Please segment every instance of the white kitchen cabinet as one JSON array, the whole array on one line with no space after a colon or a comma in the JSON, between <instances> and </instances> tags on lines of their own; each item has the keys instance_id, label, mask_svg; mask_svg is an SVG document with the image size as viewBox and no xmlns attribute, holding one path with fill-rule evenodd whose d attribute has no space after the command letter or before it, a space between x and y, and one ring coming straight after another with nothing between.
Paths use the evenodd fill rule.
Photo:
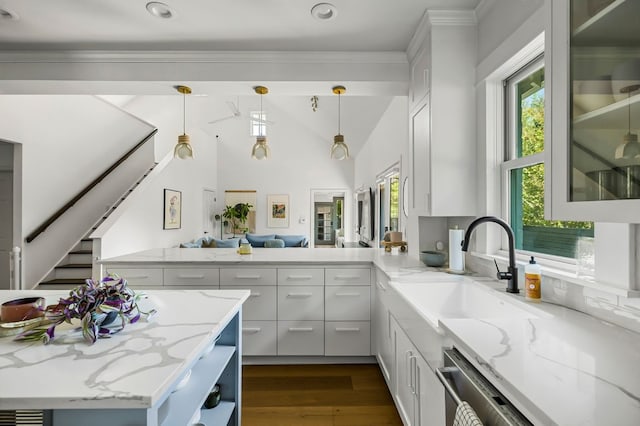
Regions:
<instances>
[{"instance_id":1,"label":"white kitchen cabinet","mask_svg":"<svg viewBox=\"0 0 640 426\"><path fill-rule=\"evenodd\" d=\"M325 351L324 355L329 356L368 356L371 354L370 339L370 321L325 321Z\"/></svg>"},{"instance_id":2,"label":"white kitchen cabinet","mask_svg":"<svg viewBox=\"0 0 640 426\"><path fill-rule=\"evenodd\" d=\"M278 332L277 341L278 355L304 356L317 355L324 355L324 321L278 321Z\"/></svg>"},{"instance_id":3,"label":"white kitchen cabinet","mask_svg":"<svg viewBox=\"0 0 640 426\"><path fill-rule=\"evenodd\" d=\"M278 286L278 320L324 320L324 287L320 286Z\"/></svg>"},{"instance_id":4,"label":"white kitchen cabinet","mask_svg":"<svg viewBox=\"0 0 640 426\"><path fill-rule=\"evenodd\" d=\"M277 355L277 323L275 320L271 321L255 321L243 319L242 329L243 343L242 351L244 356L273 356Z\"/></svg>"},{"instance_id":5,"label":"white kitchen cabinet","mask_svg":"<svg viewBox=\"0 0 640 426\"><path fill-rule=\"evenodd\" d=\"M439 426L445 424L445 410L444 389L427 363L396 320L392 315L391 322L392 332L395 336L395 363L394 374L396 378L396 386L392 394L401 418L406 426Z\"/></svg>"},{"instance_id":6,"label":"white kitchen cabinet","mask_svg":"<svg viewBox=\"0 0 640 426\"><path fill-rule=\"evenodd\" d=\"M635 29L640 10L640 2L631 0L590 2L570 0L551 1L551 36L545 39L545 49L551 60L545 61L546 73L546 116L551 117L545 124L545 140L554 142L546 145L545 181L550 183L545 188L545 215L552 219L567 220L585 220L605 222L638 223L640 206L640 156L635 156L636 152L626 158L616 155L628 132L637 136L640 123L640 37Z\"/></svg>"},{"instance_id":7,"label":"white kitchen cabinet","mask_svg":"<svg viewBox=\"0 0 640 426\"><path fill-rule=\"evenodd\" d=\"M413 213L422 216L474 216L477 212L475 177L476 161L475 88L476 38L475 19L472 12L458 11L428 11L417 33L423 39L414 39L409 49L411 60L410 151L410 185L411 191L410 204Z\"/></svg>"},{"instance_id":8,"label":"white kitchen cabinet","mask_svg":"<svg viewBox=\"0 0 640 426\"><path fill-rule=\"evenodd\" d=\"M142 268L129 267L107 266L105 269L105 275L110 275L114 274L127 280L128 285L135 289L138 288L163 288L163 268L150 268L140 267Z\"/></svg>"},{"instance_id":9,"label":"white kitchen cabinet","mask_svg":"<svg viewBox=\"0 0 640 426\"><path fill-rule=\"evenodd\" d=\"M208 288L217 288L219 285L219 270L216 268L165 268L163 272L163 283L165 287L174 286L184 288L196 288L204 286Z\"/></svg>"},{"instance_id":10,"label":"white kitchen cabinet","mask_svg":"<svg viewBox=\"0 0 640 426\"><path fill-rule=\"evenodd\" d=\"M377 359L384 378L392 394L395 388L395 377L393 374L393 367L395 363L395 336L391 327L391 316L388 304L389 281L385 274L376 268L375 275L374 299L372 322L373 352Z\"/></svg>"}]
</instances>

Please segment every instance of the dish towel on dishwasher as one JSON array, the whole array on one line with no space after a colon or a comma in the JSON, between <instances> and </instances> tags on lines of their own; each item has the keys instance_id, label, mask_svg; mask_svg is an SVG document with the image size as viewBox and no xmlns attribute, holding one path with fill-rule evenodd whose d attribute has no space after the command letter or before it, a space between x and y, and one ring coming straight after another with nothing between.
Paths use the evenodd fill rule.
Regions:
<instances>
[{"instance_id":1,"label":"dish towel on dishwasher","mask_svg":"<svg viewBox=\"0 0 640 426\"><path fill-rule=\"evenodd\" d=\"M473 409L468 403L463 401L462 403L457 406L453 424L453 426L483 426L483 424Z\"/></svg>"}]
</instances>

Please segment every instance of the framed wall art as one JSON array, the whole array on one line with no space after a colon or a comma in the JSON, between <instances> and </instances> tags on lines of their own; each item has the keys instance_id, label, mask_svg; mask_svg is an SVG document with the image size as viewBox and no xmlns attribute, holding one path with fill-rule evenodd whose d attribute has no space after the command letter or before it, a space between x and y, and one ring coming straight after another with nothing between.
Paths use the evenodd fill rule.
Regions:
<instances>
[{"instance_id":1,"label":"framed wall art","mask_svg":"<svg viewBox=\"0 0 640 426\"><path fill-rule=\"evenodd\" d=\"M271 228L284 228L289 227L289 218L290 214L289 207L289 195L268 195L267 200L267 226Z\"/></svg>"},{"instance_id":2,"label":"framed wall art","mask_svg":"<svg viewBox=\"0 0 640 426\"><path fill-rule=\"evenodd\" d=\"M163 225L163 229L181 229L181 191L179 191L168 189L164 189L164 206Z\"/></svg>"}]
</instances>

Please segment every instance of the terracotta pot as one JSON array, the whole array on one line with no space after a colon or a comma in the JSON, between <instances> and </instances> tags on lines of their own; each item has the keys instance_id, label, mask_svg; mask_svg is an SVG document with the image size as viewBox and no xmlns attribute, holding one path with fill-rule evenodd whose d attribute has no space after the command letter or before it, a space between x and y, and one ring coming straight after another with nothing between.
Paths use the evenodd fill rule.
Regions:
<instances>
[{"instance_id":1,"label":"terracotta pot","mask_svg":"<svg viewBox=\"0 0 640 426\"><path fill-rule=\"evenodd\" d=\"M22 321L39 317L44 316L45 299L41 297L27 297L4 302L0 308L0 319L4 322L13 322Z\"/></svg>"}]
</instances>

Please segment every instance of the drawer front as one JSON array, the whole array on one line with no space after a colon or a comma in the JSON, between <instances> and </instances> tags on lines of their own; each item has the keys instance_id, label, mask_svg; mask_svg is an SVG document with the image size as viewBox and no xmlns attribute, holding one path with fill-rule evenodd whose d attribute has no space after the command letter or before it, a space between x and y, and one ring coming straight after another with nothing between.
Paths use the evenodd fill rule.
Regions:
<instances>
[{"instance_id":1,"label":"drawer front","mask_svg":"<svg viewBox=\"0 0 640 426\"><path fill-rule=\"evenodd\" d=\"M324 320L324 287L320 286L278 286L277 290L278 296L278 320Z\"/></svg>"},{"instance_id":2,"label":"drawer front","mask_svg":"<svg viewBox=\"0 0 640 426\"><path fill-rule=\"evenodd\" d=\"M321 321L278 321L278 336L277 343L278 355L324 355L324 323Z\"/></svg>"},{"instance_id":3,"label":"drawer front","mask_svg":"<svg viewBox=\"0 0 640 426\"><path fill-rule=\"evenodd\" d=\"M351 321L361 320L366 321L370 321L370 287L364 286L327 286L325 289L325 321L337 320L344 321L346 320Z\"/></svg>"},{"instance_id":4,"label":"drawer front","mask_svg":"<svg viewBox=\"0 0 640 426\"><path fill-rule=\"evenodd\" d=\"M253 286L244 286L251 291L251 295L244 303L242 308L243 320L276 320L277 294L277 286L265 286L255 285ZM235 286L229 286L221 285L221 289L231 289L238 288Z\"/></svg>"},{"instance_id":5,"label":"drawer front","mask_svg":"<svg viewBox=\"0 0 640 426\"><path fill-rule=\"evenodd\" d=\"M300 269L278 268L278 285L324 285L324 269Z\"/></svg>"},{"instance_id":6,"label":"drawer front","mask_svg":"<svg viewBox=\"0 0 640 426\"><path fill-rule=\"evenodd\" d=\"M219 268L164 268L164 286L193 286L198 287L202 286L212 288L219 288Z\"/></svg>"},{"instance_id":7,"label":"drawer front","mask_svg":"<svg viewBox=\"0 0 640 426\"><path fill-rule=\"evenodd\" d=\"M128 283L131 287L159 287L163 286L163 270L160 268L147 269L139 268L118 268L106 267L105 269L107 274L116 274L122 278L126 279Z\"/></svg>"},{"instance_id":8,"label":"drawer front","mask_svg":"<svg viewBox=\"0 0 640 426\"><path fill-rule=\"evenodd\" d=\"M227 286L237 286L245 288L245 287L253 285L276 285L276 269L260 268L222 268L220 271L220 284Z\"/></svg>"},{"instance_id":9,"label":"drawer front","mask_svg":"<svg viewBox=\"0 0 640 426\"><path fill-rule=\"evenodd\" d=\"M361 268L329 269L329 268L325 270L325 281L326 285L370 285L371 280L370 276L371 272L369 268Z\"/></svg>"},{"instance_id":10,"label":"drawer front","mask_svg":"<svg viewBox=\"0 0 640 426\"><path fill-rule=\"evenodd\" d=\"M242 327L242 349L243 355L249 356L256 355L268 355L273 356L277 355L277 325L276 321L245 321L243 318Z\"/></svg>"},{"instance_id":11,"label":"drawer front","mask_svg":"<svg viewBox=\"0 0 640 426\"><path fill-rule=\"evenodd\" d=\"M366 321L353 321L343 322L327 321L325 324L325 355L330 356L367 356L371 354L370 341L370 322Z\"/></svg>"}]
</instances>

